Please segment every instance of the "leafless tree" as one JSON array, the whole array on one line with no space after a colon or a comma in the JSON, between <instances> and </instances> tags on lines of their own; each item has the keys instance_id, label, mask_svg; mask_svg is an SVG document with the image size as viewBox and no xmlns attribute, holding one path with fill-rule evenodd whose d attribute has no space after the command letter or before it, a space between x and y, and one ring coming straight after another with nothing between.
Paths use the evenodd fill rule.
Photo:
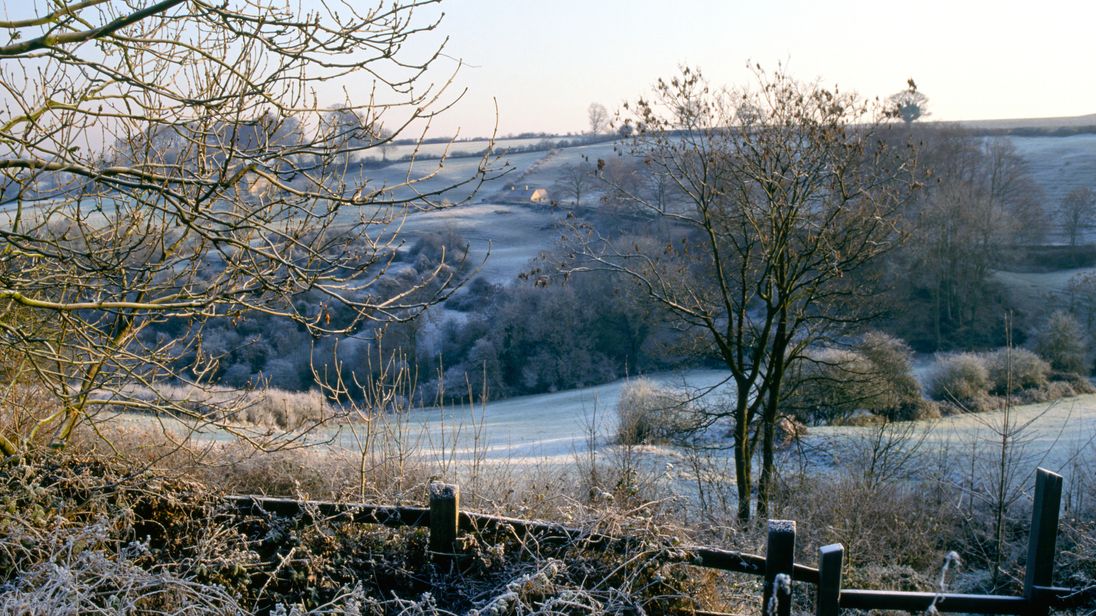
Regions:
<instances>
[{"instance_id":1,"label":"leafless tree","mask_svg":"<svg viewBox=\"0 0 1096 616\"><path fill-rule=\"evenodd\" d=\"M588 117L591 134L595 136L602 134L607 128L609 120L609 115L607 110L604 105L594 102L588 108Z\"/></svg>"},{"instance_id":2,"label":"leafless tree","mask_svg":"<svg viewBox=\"0 0 1096 616\"><path fill-rule=\"evenodd\" d=\"M7 42L0 47L0 79L4 108L0 123L0 345L9 370L48 398L47 412L24 428L0 435L0 449L11 455L44 434L63 445L79 422L93 418L98 409L147 409L211 417L161 393L166 381L203 385L216 372L217 356L204 350L202 326L213 319L235 319L253 310L284 318L318 336L356 332L368 322L410 318L451 289L452 271L442 266L403 287L380 284L400 242L390 223L415 208L429 208L442 188L422 189L437 170L407 174L401 183L368 182L354 162L357 155L427 123L454 98L421 82L442 49L412 59L403 43L438 26L430 0L360 5L317 2L306 13L287 1L164 0L152 3L100 0L64 4L42 0L8 8L18 16L0 21ZM333 108L319 100L317 92L354 92Z\"/></svg>"},{"instance_id":3,"label":"leafless tree","mask_svg":"<svg viewBox=\"0 0 1096 616\"><path fill-rule=\"evenodd\" d=\"M849 283L849 273L891 249L896 242L896 215L913 177L908 150L891 151L878 136L885 129L870 106L852 95L793 80L782 71L770 74L757 70L757 87L736 92L712 89L696 71L687 69L679 76L656 84L654 96L630 106L636 128L632 152L654 172L671 179L674 198L653 200L642 194L632 194L634 205L671 223L669 235L646 242L603 236L594 229L585 228L584 255L592 267L612 270L636 280L649 295L712 345L736 384L735 400L723 414L732 419L739 518L751 517L752 467L756 443L760 440L763 464L758 493L758 516L766 516L773 483L773 442L786 372L809 345L855 317L846 310L865 290Z\"/></svg>"},{"instance_id":4,"label":"leafless tree","mask_svg":"<svg viewBox=\"0 0 1096 616\"><path fill-rule=\"evenodd\" d=\"M595 179L592 166L588 164L567 164L561 170L558 180L560 193L565 196L571 197L575 206L581 206L583 197L595 186Z\"/></svg>"},{"instance_id":5,"label":"leafless tree","mask_svg":"<svg viewBox=\"0 0 1096 616\"><path fill-rule=\"evenodd\" d=\"M1070 246L1076 246L1083 230L1088 226L1096 213L1096 193L1087 187L1079 187L1070 191L1063 199L1058 210L1059 215L1070 241Z\"/></svg>"}]
</instances>

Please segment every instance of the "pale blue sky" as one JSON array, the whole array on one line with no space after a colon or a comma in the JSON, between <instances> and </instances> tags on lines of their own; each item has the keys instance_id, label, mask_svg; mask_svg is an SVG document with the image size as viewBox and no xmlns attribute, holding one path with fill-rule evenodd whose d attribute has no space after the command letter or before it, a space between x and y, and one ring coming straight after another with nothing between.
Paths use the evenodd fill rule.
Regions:
<instances>
[{"instance_id":1,"label":"pale blue sky","mask_svg":"<svg viewBox=\"0 0 1096 616\"><path fill-rule=\"evenodd\" d=\"M501 133L541 130L553 132L580 131L587 127L586 108L594 100L612 109L645 93L656 78L673 74L682 63L699 67L717 86L749 83L748 60L770 67L784 61L798 79L817 79L868 96L884 96L902 89L911 75L929 99L933 119L950 120L1059 116L1096 113L1096 0L1044 0L1040 2L939 0L897 3L880 0L805 1L673 0L450 0L441 5L446 14L437 34L450 36L447 53L468 63L458 76L458 85L470 89L465 99L433 126L438 133L485 134L494 123L493 97L498 99ZM433 42L426 36L411 49Z\"/></svg>"}]
</instances>

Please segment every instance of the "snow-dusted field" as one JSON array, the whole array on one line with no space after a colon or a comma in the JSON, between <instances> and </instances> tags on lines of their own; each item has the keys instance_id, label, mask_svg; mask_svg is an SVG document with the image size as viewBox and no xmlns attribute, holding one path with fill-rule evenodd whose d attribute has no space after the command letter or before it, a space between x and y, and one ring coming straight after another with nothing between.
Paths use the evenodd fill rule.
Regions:
<instances>
[{"instance_id":1,"label":"snow-dusted field","mask_svg":"<svg viewBox=\"0 0 1096 616\"><path fill-rule=\"evenodd\" d=\"M1040 466L1068 475L1075 465L1096 464L1096 395L1084 395L1052 402L1014 407L1008 414L1008 425L1012 426L1012 463L1017 472L1028 473ZM973 463L979 470L999 460L1001 437L1006 419L1004 411L951 416L937 421L919 422L914 426L910 441L924 440L917 454L919 469L934 466L962 473ZM861 462L879 429L867 427L824 426L811 429L804 440L803 449L810 453L806 457L807 470L817 472ZM787 464L797 464L795 452L788 452Z\"/></svg>"},{"instance_id":2,"label":"snow-dusted field","mask_svg":"<svg viewBox=\"0 0 1096 616\"><path fill-rule=\"evenodd\" d=\"M489 462L519 465L570 464L588 449L593 426L595 447L600 451L612 446L617 404L624 381L577 390L509 399L474 408L415 410L406 417L408 433L414 435L415 448L427 454L443 453L457 461L476 457ZM1013 462L1017 472L1029 472L1040 466L1068 474L1074 464L1096 464L1096 395L1085 395L1049 403L1019 406L1010 410L1009 421L1013 428ZM1005 419L1004 411L961 415L913 424L910 442L921 441L915 467L968 468L972 459L981 468L999 457L1000 431ZM811 428L801 444L783 451L782 462L786 469L823 473L860 464L878 429L869 427L824 426ZM664 385L694 391L722 384L727 373L712 369L648 377ZM649 447L648 454L664 458L676 456L672 447ZM344 427L335 442L351 449L355 447L351 433ZM725 383L711 395L725 395L734 389ZM720 440L724 435L717 429L711 437Z\"/></svg>"},{"instance_id":3,"label":"snow-dusted field","mask_svg":"<svg viewBox=\"0 0 1096 616\"><path fill-rule=\"evenodd\" d=\"M1017 306L1032 314L1038 314L1044 311L1049 312L1055 308L1067 305L1069 300L1067 288L1070 281L1075 275L1096 272L1096 268L1080 268L1047 272L1016 272L994 271L992 275L1009 289Z\"/></svg>"},{"instance_id":4,"label":"snow-dusted field","mask_svg":"<svg viewBox=\"0 0 1096 616\"><path fill-rule=\"evenodd\" d=\"M1024 157L1035 180L1042 188L1045 194L1044 208L1051 214L1068 192L1083 185L1096 189L1096 134L1082 134L1065 137L1010 137L1019 154Z\"/></svg>"},{"instance_id":5,"label":"snow-dusted field","mask_svg":"<svg viewBox=\"0 0 1096 616\"><path fill-rule=\"evenodd\" d=\"M452 208L417 213L391 224L391 228L398 228L398 235L409 247L419 238L427 234L454 232L468 242L470 250L469 262L478 268L477 276L483 276L495 283L510 283L540 252L551 249L560 235L555 224L562 215L544 206L484 204L474 203Z\"/></svg>"},{"instance_id":6,"label":"snow-dusted field","mask_svg":"<svg viewBox=\"0 0 1096 616\"><path fill-rule=\"evenodd\" d=\"M598 448L611 445L616 426L616 409L622 388L628 380L618 380L609 384L555 393L517 397L470 408L431 408L415 410L406 415L406 428L416 447L426 453L446 453L462 461L477 456L489 461L519 464L570 463L577 452L585 451L592 434ZM726 377L726 372L711 370L694 370L678 374L665 373L646 377L665 386L704 391L721 385ZM357 447L352 431L344 427L340 429L335 442L351 449ZM727 386L722 386L713 395L726 391Z\"/></svg>"},{"instance_id":7,"label":"snow-dusted field","mask_svg":"<svg viewBox=\"0 0 1096 616\"><path fill-rule=\"evenodd\" d=\"M463 141L439 143L428 143L417 145L395 145L388 148L386 155L390 160L413 154L439 156L445 154L479 152L488 147L491 143L486 140L476 140L474 141ZM518 148L539 144L544 138L522 138L520 139L497 139L494 144L495 149ZM378 156L379 152L375 149L367 151L369 156ZM554 137L549 140L558 142L566 137Z\"/></svg>"},{"instance_id":8,"label":"snow-dusted field","mask_svg":"<svg viewBox=\"0 0 1096 616\"><path fill-rule=\"evenodd\" d=\"M597 159L607 159L616 155L612 142L554 150L513 154L488 159L488 166L494 179L483 183L473 183L444 193L438 200L444 198L454 202L470 199L477 202L495 202L508 197L505 187L511 184L533 188L549 188L557 182L562 167L571 164L596 165ZM420 160L411 165L406 162L397 162L385 167L351 171L352 176L356 173L367 179L369 186L399 186L411 180L415 182L413 187L401 188L393 192L395 196L405 198L441 190L475 176L483 161L482 157L461 157L444 160Z\"/></svg>"}]
</instances>

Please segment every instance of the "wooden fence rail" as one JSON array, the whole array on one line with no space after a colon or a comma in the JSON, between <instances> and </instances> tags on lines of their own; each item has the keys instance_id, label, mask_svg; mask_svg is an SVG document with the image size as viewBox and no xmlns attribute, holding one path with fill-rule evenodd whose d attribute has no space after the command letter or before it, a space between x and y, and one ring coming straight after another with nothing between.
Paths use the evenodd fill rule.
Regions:
<instances>
[{"instance_id":1,"label":"wooden fence rail","mask_svg":"<svg viewBox=\"0 0 1096 616\"><path fill-rule=\"evenodd\" d=\"M790 616L793 583L798 582L814 585L816 616L837 616L842 609L954 612L1045 616L1051 608L1070 608L1092 599L1094 592L1051 587L1063 477L1040 467L1037 474L1023 596L1013 596L842 589L844 547L839 543L819 548L818 569L794 563L796 522L771 519L765 556L702 546L677 548L665 560L726 571L764 576L762 612L765 616ZM540 544L563 544L581 542L584 548L623 552L636 542L636 538L603 534L552 523L461 511L459 505L459 486L437 483L431 485L429 507L387 506L297 500L256 496L231 496L226 498L241 514L315 518L342 518L351 523L376 524L391 527L409 526L430 528L429 549L433 562L445 566L459 556L456 540L460 531L473 533L505 529L520 538L535 536Z\"/></svg>"}]
</instances>

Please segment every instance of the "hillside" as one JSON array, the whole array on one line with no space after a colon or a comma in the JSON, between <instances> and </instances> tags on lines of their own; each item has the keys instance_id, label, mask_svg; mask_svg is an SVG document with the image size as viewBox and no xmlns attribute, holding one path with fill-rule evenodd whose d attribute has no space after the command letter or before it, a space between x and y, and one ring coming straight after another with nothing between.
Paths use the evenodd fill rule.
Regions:
<instances>
[{"instance_id":1,"label":"hillside","mask_svg":"<svg viewBox=\"0 0 1096 616\"><path fill-rule=\"evenodd\" d=\"M964 126L974 129L1000 130L1031 129L1046 129L1050 130L1064 128L1096 127L1096 113L1076 116L1033 118L1021 118L986 120L965 120L961 122Z\"/></svg>"},{"instance_id":2,"label":"hillside","mask_svg":"<svg viewBox=\"0 0 1096 616\"><path fill-rule=\"evenodd\" d=\"M492 167L502 172L499 177L475 186L470 185L445 193L442 197L452 202L470 201L458 210L413 212L402 228L406 238L415 238L427 233L453 229L470 241L474 256L482 258L490 245L491 256L483 271L490 280L501 282L512 279L531 258L554 245L554 222L563 215L541 205L520 205L520 198L507 189L512 184L519 189L552 188L558 185L562 168L571 165L585 165L593 168L597 160L609 160L619 155L612 142L563 148L544 152L521 153L493 160ZM1096 133L1065 136L1006 136L1028 164L1033 177L1044 194L1043 209L1050 215L1066 194L1076 187L1096 185ZM481 161L480 157L460 157L447 159L440 169L436 160L420 160L409 171L406 163L397 163L381 168L363 170L372 185L394 186L413 178L433 175L414 187L397 190L396 196L411 198L416 194L433 191L474 175ZM1064 241L1059 229L1052 223L1049 240L1053 243ZM587 202L596 203L597 195L592 195Z\"/></svg>"}]
</instances>

